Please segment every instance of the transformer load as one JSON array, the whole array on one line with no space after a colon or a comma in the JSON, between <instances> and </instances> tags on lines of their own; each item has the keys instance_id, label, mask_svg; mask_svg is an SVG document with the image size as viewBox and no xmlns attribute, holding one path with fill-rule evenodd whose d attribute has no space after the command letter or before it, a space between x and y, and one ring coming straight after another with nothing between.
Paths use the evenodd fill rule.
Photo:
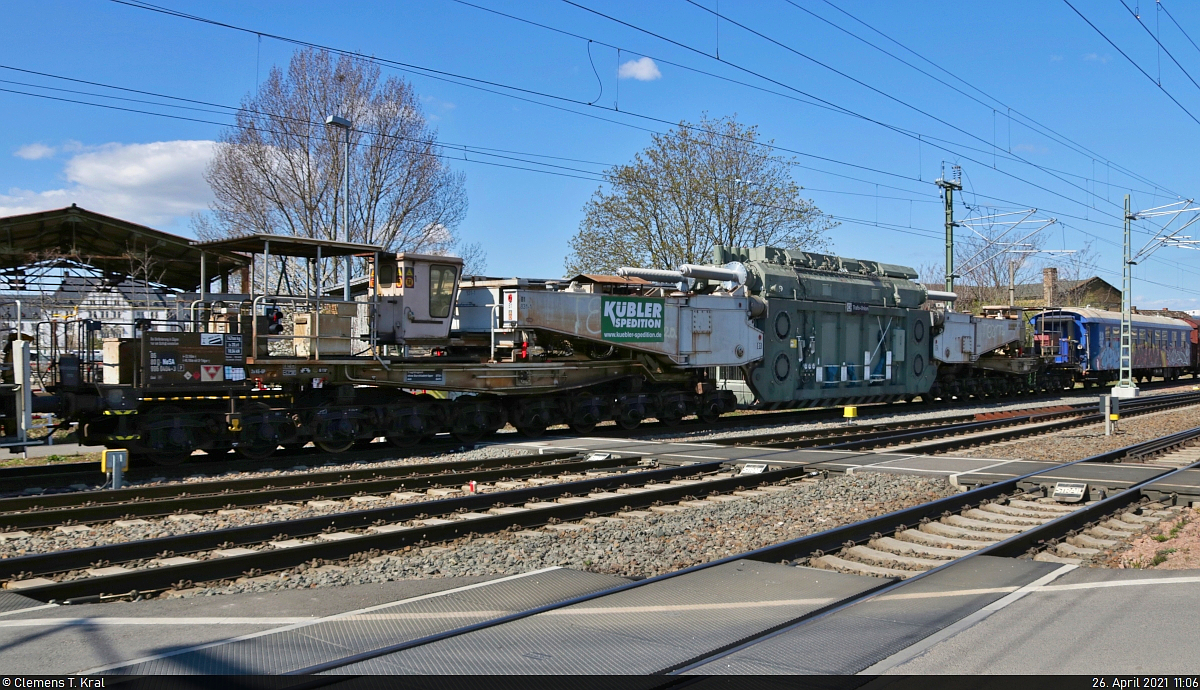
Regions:
<instances>
[{"instance_id":1,"label":"transformer load","mask_svg":"<svg viewBox=\"0 0 1200 690\"><path fill-rule=\"evenodd\" d=\"M742 283L768 306L755 323L766 335L762 361L729 377L733 389L743 380L749 395L739 396L744 401L752 396L763 407L850 405L937 396L939 390L1016 390L1023 385L1018 372L985 367L1001 358L1008 363L1023 341L1022 321L985 318L926 308L929 302L954 302L956 294L930 290L915 281L918 273L906 266L770 247L736 248L717 246L713 262L745 273ZM1027 358L1015 370L1034 365Z\"/></svg>"}]
</instances>

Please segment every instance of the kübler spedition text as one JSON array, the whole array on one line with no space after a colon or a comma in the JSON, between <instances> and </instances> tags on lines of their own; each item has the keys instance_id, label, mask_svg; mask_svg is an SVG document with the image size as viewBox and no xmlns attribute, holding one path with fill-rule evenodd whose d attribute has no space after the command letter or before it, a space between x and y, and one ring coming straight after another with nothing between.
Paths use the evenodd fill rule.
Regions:
<instances>
[{"instance_id":1,"label":"k\u00fcbler spedition text","mask_svg":"<svg viewBox=\"0 0 1200 690\"><path fill-rule=\"evenodd\" d=\"M613 326L617 328L662 328L663 304L658 302L647 303L630 301L623 302L606 302L604 309L604 316L609 319Z\"/></svg>"}]
</instances>

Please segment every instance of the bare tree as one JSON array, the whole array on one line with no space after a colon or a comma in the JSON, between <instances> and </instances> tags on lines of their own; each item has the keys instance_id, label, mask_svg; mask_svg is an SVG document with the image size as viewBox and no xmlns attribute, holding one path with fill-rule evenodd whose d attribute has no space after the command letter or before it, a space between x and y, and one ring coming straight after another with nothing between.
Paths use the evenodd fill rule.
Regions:
<instances>
[{"instance_id":1,"label":"bare tree","mask_svg":"<svg viewBox=\"0 0 1200 690\"><path fill-rule=\"evenodd\" d=\"M1081 247L1070 254L1065 255L1057 264L1059 280L1077 283L1096 276L1098 257L1091 240L1087 240ZM1082 290L1080 285L1075 285L1072 289L1062 291L1063 306L1073 307L1084 306L1090 302L1093 295Z\"/></svg>"},{"instance_id":2,"label":"bare tree","mask_svg":"<svg viewBox=\"0 0 1200 690\"><path fill-rule=\"evenodd\" d=\"M668 133L654 136L652 144L627 165L616 166L607 171L608 185L597 190L584 208L585 215L565 263L569 273L610 272L625 265L671 269L682 263L709 261L713 245L744 246L776 246L820 250L827 246L826 232L836 225L811 202L800 197L801 187L790 177L789 159L773 154L768 145L760 142L756 126L743 126L733 117L711 119L706 116L694 125L684 122Z\"/></svg>"},{"instance_id":3,"label":"bare tree","mask_svg":"<svg viewBox=\"0 0 1200 690\"><path fill-rule=\"evenodd\" d=\"M1032 224L1018 231L1023 226L1009 223L984 221L973 223L969 219L962 223L969 231L958 235L955 244L955 273L961 277L956 280L956 292L961 293L957 304L960 310L975 309L983 305L1008 304L1009 286L1040 281L1040 267L1034 258L1045 242L1045 236L1040 230L1030 233L1046 221L1026 221ZM1012 246L1019 241L1019 247Z\"/></svg>"},{"instance_id":4,"label":"bare tree","mask_svg":"<svg viewBox=\"0 0 1200 690\"><path fill-rule=\"evenodd\" d=\"M461 243L456 247L452 253L461 257L464 262L463 269L463 275L483 275L487 269L487 261L486 254L478 242L471 243Z\"/></svg>"},{"instance_id":5,"label":"bare tree","mask_svg":"<svg viewBox=\"0 0 1200 690\"><path fill-rule=\"evenodd\" d=\"M211 216L194 224L198 235L207 239L257 232L332 239L341 239L345 144L343 131L324 124L327 116L338 115L350 119L350 240L382 245L390 250L445 253L455 247L457 227L468 210L464 179L442 160L436 131L427 123L412 85L398 77L382 78L376 64L307 47L294 54L285 72L276 66L257 91L244 99L234 126L222 134L205 176L214 193Z\"/></svg>"}]
</instances>

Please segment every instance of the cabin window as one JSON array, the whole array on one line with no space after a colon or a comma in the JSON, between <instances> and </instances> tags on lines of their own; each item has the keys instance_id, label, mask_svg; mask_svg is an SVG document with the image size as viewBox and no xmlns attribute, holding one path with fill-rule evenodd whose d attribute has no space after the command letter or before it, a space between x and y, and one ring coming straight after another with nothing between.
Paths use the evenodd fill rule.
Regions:
<instances>
[{"instance_id":1,"label":"cabin window","mask_svg":"<svg viewBox=\"0 0 1200 690\"><path fill-rule=\"evenodd\" d=\"M380 286L391 287L396 281L398 263L394 260L383 259L379 263L378 276Z\"/></svg>"},{"instance_id":2,"label":"cabin window","mask_svg":"<svg viewBox=\"0 0 1200 690\"><path fill-rule=\"evenodd\" d=\"M453 292L456 278L456 267L447 265L431 265L430 270L430 295L429 312L431 318L445 318L449 316L452 305Z\"/></svg>"}]
</instances>

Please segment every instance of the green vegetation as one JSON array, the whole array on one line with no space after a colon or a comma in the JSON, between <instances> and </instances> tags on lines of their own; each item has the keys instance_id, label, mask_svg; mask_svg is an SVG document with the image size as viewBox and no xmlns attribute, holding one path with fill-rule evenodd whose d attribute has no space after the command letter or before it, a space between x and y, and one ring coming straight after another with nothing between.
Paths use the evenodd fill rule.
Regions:
<instances>
[{"instance_id":1,"label":"green vegetation","mask_svg":"<svg viewBox=\"0 0 1200 690\"><path fill-rule=\"evenodd\" d=\"M66 455L54 455L39 457L22 458L14 455L11 459L0 460L0 468L46 465L66 463L85 462L98 462L100 458L100 453L87 453L89 454Z\"/></svg>"},{"instance_id":2,"label":"green vegetation","mask_svg":"<svg viewBox=\"0 0 1200 690\"><path fill-rule=\"evenodd\" d=\"M1168 548L1166 549L1161 549L1157 551L1152 561L1151 565L1156 566L1164 562L1168 559L1169 554L1176 552L1176 548Z\"/></svg>"}]
</instances>

